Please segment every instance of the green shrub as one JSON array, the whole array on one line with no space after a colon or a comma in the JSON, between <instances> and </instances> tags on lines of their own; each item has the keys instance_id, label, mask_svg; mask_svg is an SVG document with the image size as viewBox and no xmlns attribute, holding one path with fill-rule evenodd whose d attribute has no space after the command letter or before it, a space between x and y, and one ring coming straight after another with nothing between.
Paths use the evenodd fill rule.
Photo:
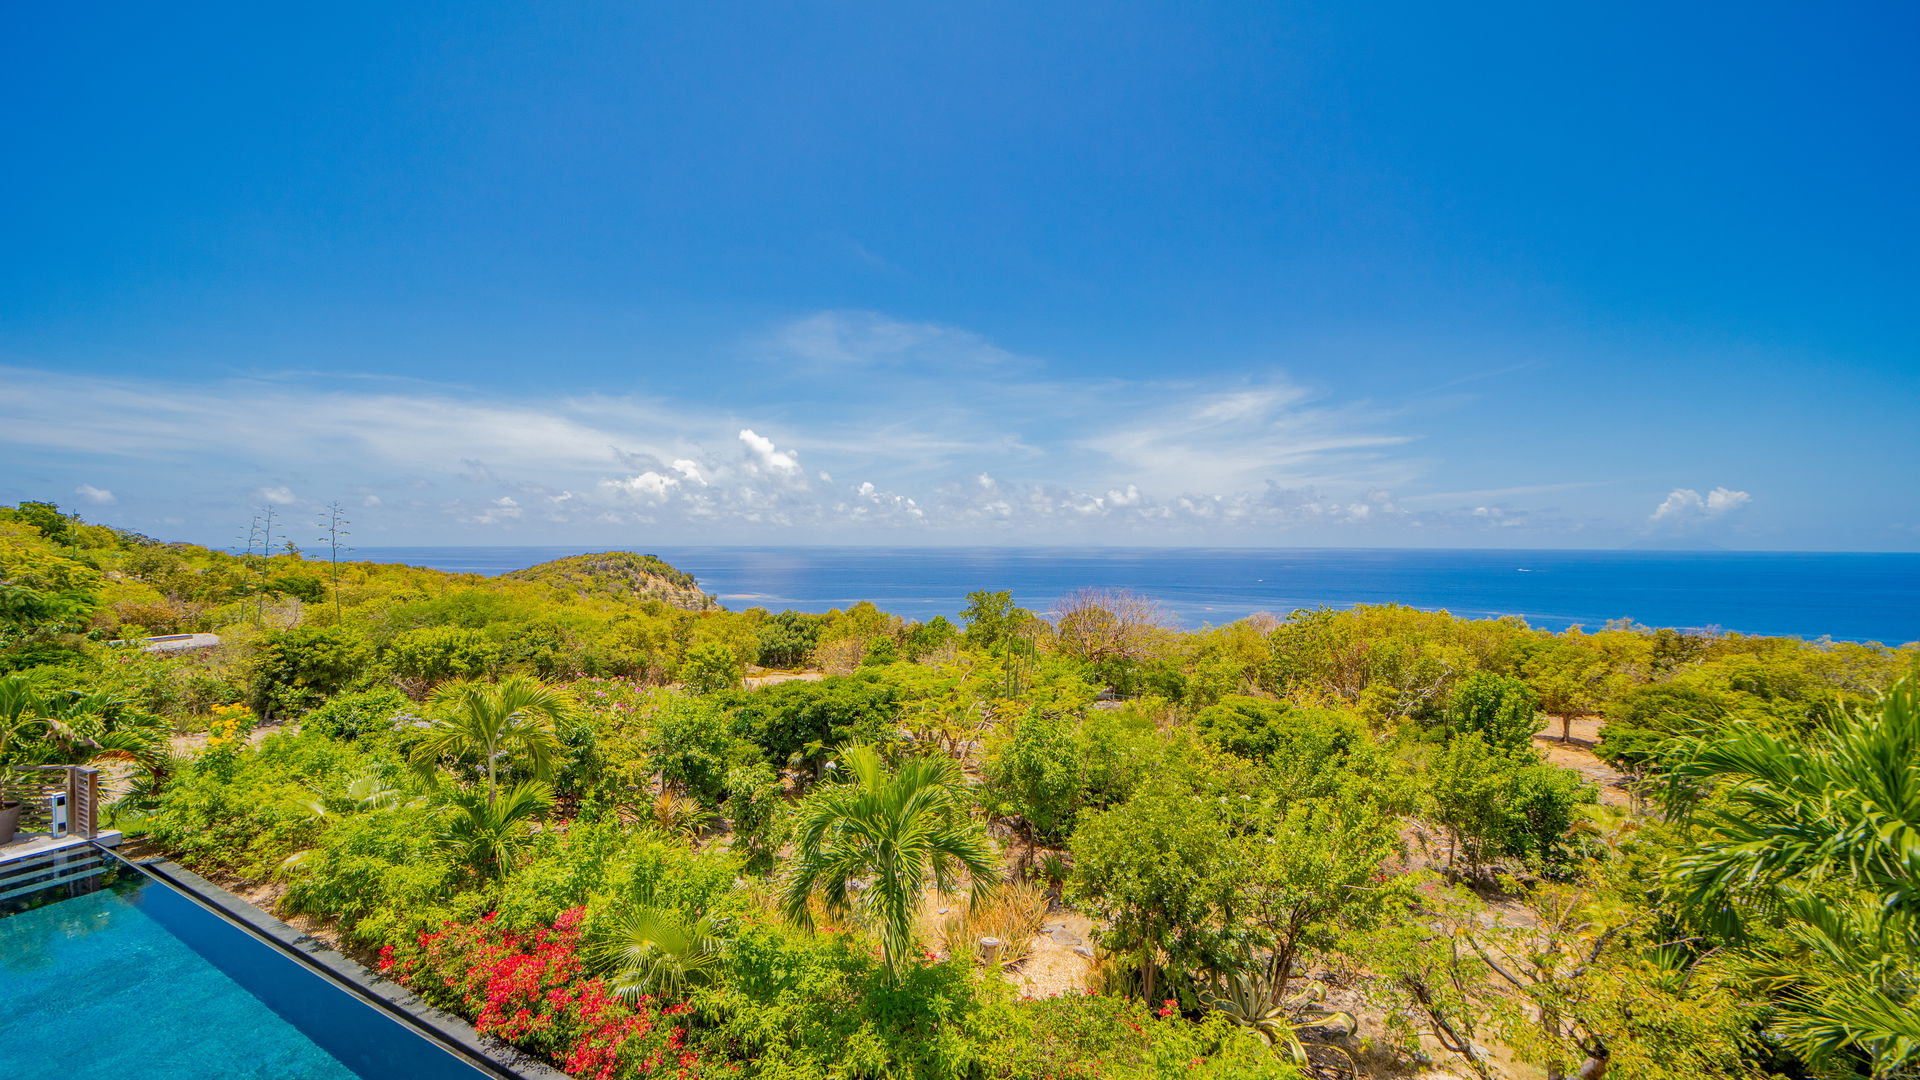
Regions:
<instances>
[{"instance_id":1,"label":"green shrub","mask_svg":"<svg viewBox=\"0 0 1920 1080\"><path fill-rule=\"evenodd\" d=\"M493 672L503 662L500 646L477 630L456 626L432 626L407 631L395 636L381 650L382 660L394 674L424 688L454 679L479 677Z\"/></svg>"},{"instance_id":2,"label":"green shrub","mask_svg":"<svg viewBox=\"0 0 1920 1080\"><path fill-rule=\"evenodd\" d=\"M654 716L648 752L652 765L666 785L690 795L711 810L726 797L727 771L735 765L759 759L759 749L733 734L733 721L714 699L674 695Z\"/></svg>"},{"instance_id":3,"label":"green shrub","mask_svg":"<svg viewBox=\"0 0 1920 1080\"><path fill-rule=\"evenodd\" d=\"M1196 716L1196 727L1204 736L1221 749L1238 756L1263 761L1274 753L1281 738L1281 730L1287 723L1290 706L1287 702L1240 695L1225 695L1218 703L1202 709Z\"/></svg>"},{"instance_id":4,"label":"green shrub","mask_svg":"<svg viewBox=\"0 0 1920 1080\"><path fill-rule=\"evenodd\" d=\"M758 746L775 766L798 766L817 771L835 747L856 744L887 744L897 741L901 709L900 694L896 686L874 675L865 673L855 676L833 676L817 681L791 681L734 696L727 704L733 707L737 732Z\"/></svg>"},{"instance_id":5,"label":"green shrub","mask_svg":"<svg viewBox=\"0 0 1920 1080\"><path fill-rule=\"evenodd\" d=\"M416 707L406 695L393 688L383 687L370 690L338 696L308 714L302 722L302 729L336 739L350 741L369 734L385 734L396 717Z\"/></svg>"},{"instance_id":6,"label":"green shrub","mask_svg":"<svg viewBox=\"0 0 1920 1080\"><path fill-rule=\"evenodd\" d=\"M1012 1002L989 1012L984 1041L993 1048L993 1068L988 1075L1006 1080L1297 1080L1303 1073L1244 1029L1235 1028L1216 1014L1196 1023L1163 1005L1153 1009L1139 1000L1099 996L1067 995L1059 997Z\"/></svg>"},{"instance_id":7,"label":"green shrub","mask_svg":"<svg viewBox=\"0 0 1920 1080\"><path fill-rule=\"evenodd\" d=\"M1596 752L1612 764L1627 771L1638 772L1659 764L1661 745L1674 738L1699 734L1727 719L1730 709L1726 696L1700 687L1664 683L1632 689L1605 707L1606 720Z\"/></svg>"},{"instance_id":8,"label":"green shrub","mask_svg":"<svg viewBox=\"0 0 1920 1080\"><path fill-rule=\"evenodd\" d=\"M258 748L236 740L209 750L171 780L158 798L147 823L149 838L175 853L193 868L260 879L274 876L288 856L315 843L328 823L307 805L330 789L335 791L368 766L368 757L350 745L306 734L268 736Z\"/></svg>"},{"instance_id":9,"label":"green shrub","mask_svg":"<svg viewBox=\"0 0 1920 1080\"><path fill-rule=\"evenodd\" d=\"M1573 770L1545 764L1525 765L1512 772L1501 804L1505 820L1502 825L1502 849L1505 854L1521 858L1535 871L1554 875L1570 862L1569 835L1580 819L1582 807L1598 804L1598 791Z\"/></svg>"},{"instance_id":10,"label":"green shrub","mask_svg":"<svg viewBox=\"0 0 1920 1080\"><path fill-rule=\"evenodd\" d=\"M792 611L786 611L767 617L758 627L758 663L769 668L791 668L800 665L819 642L824 617Z\"/></svg>"},{"instance_id":11,"label":"green shrub","mask_svg":"<svg viewBox=\"0 0 1920 1080\"><path fill-rule=\"evenodd\" d=\"M569 908L585 906L593 919L643 903L693 915L730 911L740 903L735 886L738 862L723 853L697 853L664 837L622 826L612 815L600 819L576 821L563 832L545 832L536 839L533 856L510 876L501 891L498 908L505 926L525 928L549 922Z\"/></svg>"},{"instance_id":12,"label":"green shrub","mask_svg":"<svg viewBox=\"0 0 1920 1080\"><path fill-rule=\"evenodd\" d=\"M887 978L867 941L840 929L811 934L785 926L753 921L727 947L723 972L714 985L695 994L696 1009L712 1026L702 1039L710 1055L741 1061L745 1076L799 1080L828 1076L950 1079L986 1074L993 1063L978 1029L984 1002L970 961L910 966L897 981Z\"/></svg>"},{"instance_id":13,"label":"green shrub","mask_svg":"<svg viewBox=\"0 0 1920 1080\"><path fill-rule=\"evenodd\" d=\"M436 845L435 809L411 804L349 816L336 820L288 873L292 882L281 904L287 910L335 920L348 938L372 947L407 940L450 919L477 916L485 907L485 898L475 890L460 895L456 890L465 877Z\"/></svg>"},{"instance_id":14,"label":"green shrub","mask_svg":"<svg viewBox=\"0 0 1920 1080\"><path fill-rule=\"evenodd\" d=\"M363 638L342 627L302 627L270 633L257 649L250 678L248 704L263 718L302 714L322 704L326 699L363 682L372 662L372 649Z\"/></svg>"},{"instance_id":15,"label":"green shrub","mask_svg":"<svg viewBox=\"0 0 1920 1080\"><path fill-rule=\"evenodd\" d=\"M744 671L744 665L733 649L719 642L706 642L687 649L681 668L681 680L687 691L694 694L707 694L739 688Z\"/></svg>"},{"instance_id":16,"label":"green shrub","mask_svg":"<svg viewBox=\"0 0 1920 1080\"><path fill-rule=\"evenodd\" d=\"M1448 723L1455 733L1473 732L1481 735L1494 750L1504 753L1523 750L1529 747L1538 728L1538 697L1527 683L1518 678L1476 671L1460 683L1450 696L1447 714Z\"/></svg>"}]
</instances>

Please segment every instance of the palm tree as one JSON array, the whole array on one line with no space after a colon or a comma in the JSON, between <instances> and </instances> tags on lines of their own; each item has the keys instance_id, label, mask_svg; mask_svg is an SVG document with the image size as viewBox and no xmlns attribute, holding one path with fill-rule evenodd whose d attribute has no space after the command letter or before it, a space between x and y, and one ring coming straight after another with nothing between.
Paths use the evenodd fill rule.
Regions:
<instances>
[{"instance_id":1,"label":"palm tree","mask_svg":"<svg viewBox=\"0 0 1920 1080\"><path fill-rule=\"evenodd\" d=\"M691 918L650 903L640 903L598 933L590 954L611 976L613 990L631 1000L647 993L679 997L688 987L709 983L718 971L721 955L715 923L711 916Z\"/></svg>"},{"instance_id":2,"label":"palm tree","mask_svg":"<svg viewBox=\"0 0 1920 1080\"><path fill-rule=\"evenodd\" d=\"M26 675L0 676L0 760L15 756L34 764L66 764L109 759L130 762L149 772L162 767L166 751L166 736L158 721L128 709L125 702L106 692L69 690L46 691Z\"/></svg>"},{"instance_id":3,"label":"palm tree","mask_svg":"<svg viewBox=\"0 0 1920 1080\"><path fill-rule=\"evenodd\" d=\"M973 899L984 899L994 888L998 871L994 852L983 828L966 816L958 766L949 758L910 760L889 776L872 747L853 747L841 755L850 775L848 781L816 790L800 805L794 857L783 906L788 916L802 927L812 927L810 901L817 893L829 911L840 914L854 910L855 881L873 879L857 893L860 912L879 928L888 973L895 974L915 947L914 915L928 885L951 893L963 870L970 878Z\"/></svg>"},{"instance_id":4,"label":"palm tree","mask_svg":"<svg viewBox=\"0 0 1920 1080\"><path fill-rule=\"evenodd\" d=\"M440 810L440 832L436 845L483 880L504 875L530 838L533 819L551 807L553 796L547 785L538 781L523 781L497 794L490 791L484 799L473 791L453 791Z\"/></svg>"},{"instance_id":5,"label":"palm tree","mask_svg":"<svg viewBox=\"0 0 1920 1080\"><path fill-rule=\"evenodd\" d=\"M44 700L38 688L28 677L21 675L0 676L0 764L4 764L31 739L46 733L51 724L44 718Z\"/></svg>"},{"instance_id":6,"label":"palm tree","mask_svg":"<svg viewBox=\"0 0 1920 1080\"><path fill-rule=\"evenodd\" d=\"M1705 837L1674 866L1696 903L1735 929L1741 894L1773 900L1770 909L1782 915L1786 950L1755 951L1754 975L1770 989L1781 1011L1775 1027L1796 1050L1815 1062L1857 1052L1871 1060L1876 1077L1902 1075L1920 1064L1920 676L1909 676L1886 694L1877 713L1850 709L1803 743L1747 727L1693 740L1674 772L1677 784L1718 785L1721 795L1697 816Z\"/></svg>"},{"instance_id":7,"label":"palm tree","mask_svg":"<svg viewBox=\"0 0 1920 1080\"><path fill-rule=\"evenodd\" d=\"M562 749L554 727L571 713L572 704L562 692L535 679L516 674L493 684L470 680L447 684L434 695L434 703L441 711L413 752L415 763L430 763L448 757L459 759L480 757L485 765L487 800L492 803L498 788L497 769L501 759L517 759L535 779L546 779L552 775L554 761Z\"/></svg>"},{"instance_id":8,"label":"palm tree","mask_svg":"<svg viewBox=\"0 0 1920 1080\"><path fill-rule=\"evenodd\" d=\"M1725 734L1695 739L1672 774L1678 783L1719 784L1725 798L1697 817L1707 830L1706 840L1678 865L1697 898L1710 901L1742 886L1769 886L1798 879L1839 878L1876 894L1887 907L1920 915L1920 675L1901 680L1883 698L1877 714L1858 709L1846 711L1804 743L1741 724Z\"/></svg>"}]
</instances>

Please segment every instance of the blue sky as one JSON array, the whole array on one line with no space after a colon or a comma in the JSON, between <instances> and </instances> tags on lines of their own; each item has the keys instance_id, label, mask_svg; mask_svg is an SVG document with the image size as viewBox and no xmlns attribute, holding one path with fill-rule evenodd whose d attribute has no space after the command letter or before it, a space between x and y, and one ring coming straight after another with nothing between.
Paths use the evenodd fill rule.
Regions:
<instances>
[{"instance_id":1,"label":"blue sky","mask_svg":"<svg viewBox=\"0 0 1920 1080\"><path fill-rule=\"evenodd\" d=\"M1918 8L1903 4L1702 6L1133 4L420 5L239 6L17 5L0 17L0 395L0 501L51 497L91 517L172 538L227 542L263 504L301 522L331 498L350 505L359 544L984 543L1920 549L1920 360Z\"/></svg>"}]
</instances>

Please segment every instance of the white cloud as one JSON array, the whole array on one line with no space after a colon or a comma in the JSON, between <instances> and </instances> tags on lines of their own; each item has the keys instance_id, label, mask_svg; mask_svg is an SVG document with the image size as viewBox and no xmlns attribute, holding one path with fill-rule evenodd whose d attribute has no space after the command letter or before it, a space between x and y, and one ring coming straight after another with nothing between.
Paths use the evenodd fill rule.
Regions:
<instances>
[{"instance_id":1,"label":"white cloud","mask_svg":"<svg viewBox=\"0 0 1920 1080\"><path fill-rule=\"evenodd\" d=\"M808 363L857 367L858 393L760 376L731 390L728 408L605 393L541 398L333 379L305 387L287 379L187 383L0 368L0 448L27 447L46 460L68 460L76 475L214 504L275 478L254 494L287 505L297 501L290 483L316 501L330 497L317 476L347 492L404 491L379 516L386 535L444 535L450 522L538 525L552 543L592 534L720 541L776 526L814 529L811 539L832 541L847 522L1016 539L1170 540L1280 542L1294 528L1380 528L1469 514L1488 494L1414 514L1376 492L1404 490L1423 468L1400 450L1411 439L1378 410L1340 404L1284 381L1136 381L1111 377L1042 379L1038 365L957 328L855 312L820 312L775 331L776 353ZM858 485L834 485L833 476L863 477Z\"/></svg>"},{"instance_id":2,"label":"white cloud","mask_svg":"<svg viewBox=\"0 0 1920 1080\"><path fill-rule=\"evenodd\" d=\"M1739 509L1752 501L1749 493L1716 486L1704 497L1694 489L1675 489L1656 507L1649 519L1654 522L1687 523L1717 518Z\"/></svg>"},{"instance_id":3,"label":"white cloud","mask_svg":"<svg viewBox=\"0 0 1920 1080\"><path fill-rule=\"evenodd\" d=\"M82 483L74 489L75 493L91 504L103 506L109 506L114 505L119 501L112 491L96 487L90 484Z\"/></svg>"},{"instance_id":4,"label":"white cloud","mask_svg":"<svg viewBox=\"0 0 1920 1080\"><path fill-rule=\"evenodd\" d=\"M518 520L523 517L524 509L511 496L504 496L494 500L482 513L467 519L470 523L486 525Z\"/></svg>"},{"instance_id":5,"label":"white cloud","mask_svg":"<svg viewBox=\"0 0 1920 1080\"><path fill-rule=\"evenodd\" d=\"M797 478L802 476L796 453L789 451L779 451L772 440L758 434L751 429L742 429L737 437L746 447L753 462L766 471L777 476Z\"/></svg>"},{"instance_id":6,"label":"white cloud","mask_svg":"<svg viewBox=\"0 0 1920 1080\"><path fill-rule=\"evenodd\" d=\"M373 494L367 494L361 501L361 505L370 508L382 506L382 501L379 495Z\"/></svg>"},{"instance_id":7,"label":"white cloud","mask_svg":"<svg viewBox=\"0 0 1920 1080\"><path fill-rule=\"evenodd\" d=\"M653 471L646 471L629 478L604 481L603 486L629 495L657 500L665 498L671 490L680 484L678 480Z\"/></svg>"},{"instance_id":8,"label":"white cloud","mask_svg":"<svg viewBox=\"0 0 1920 1080\"><path fill-rule=\"evenodd\" d=\"M1218 491L1255 488L1270 483L1290 487L1403 484L1413 477L1407 463L1384 457L1385 451L1410 441L1410 437L1367 430L1379 419L1353 410L1316 406L1304 390L1284 384L1211 392L1165 387L1160 394L1142 395L1123 408L1102 410L1104 423L1078 440L1078 445L1109 458L1116 468L1147 489Z\"/></svg>"},{"instance_id":9,"label":"white cloud","mask_svg":"<svg viewBox=\"0 0 1920 1080\"><path fill-rule=\"evenodd\" d=\"M1706 508L1709 514L1719 515L1737 509L1751 501L1750 493L1742 491L1735 491L1722 487L1717 487L1708 494L1706 501Z\"/></svg>"}]
</instances>

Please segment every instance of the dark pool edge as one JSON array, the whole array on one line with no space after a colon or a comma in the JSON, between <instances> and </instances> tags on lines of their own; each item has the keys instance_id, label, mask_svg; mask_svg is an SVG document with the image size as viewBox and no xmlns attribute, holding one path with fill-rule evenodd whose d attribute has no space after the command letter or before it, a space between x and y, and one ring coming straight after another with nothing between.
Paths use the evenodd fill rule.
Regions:
<instances>
[{"instance_id":1,"label":"dark pool edge","mask_svg":"<svg viewBox=\"0 0 1920 1080\"><path fill-rule=\"evenodd\" d=\"M569 1080L566 1074L512 1046L480 1036L464 1019L432 1006L401 985L378 974L230 892L171 861L132 863L143 871L212 908L364 1000L479 1069L505 1080Z\"/></svg>"}]
</instances>

